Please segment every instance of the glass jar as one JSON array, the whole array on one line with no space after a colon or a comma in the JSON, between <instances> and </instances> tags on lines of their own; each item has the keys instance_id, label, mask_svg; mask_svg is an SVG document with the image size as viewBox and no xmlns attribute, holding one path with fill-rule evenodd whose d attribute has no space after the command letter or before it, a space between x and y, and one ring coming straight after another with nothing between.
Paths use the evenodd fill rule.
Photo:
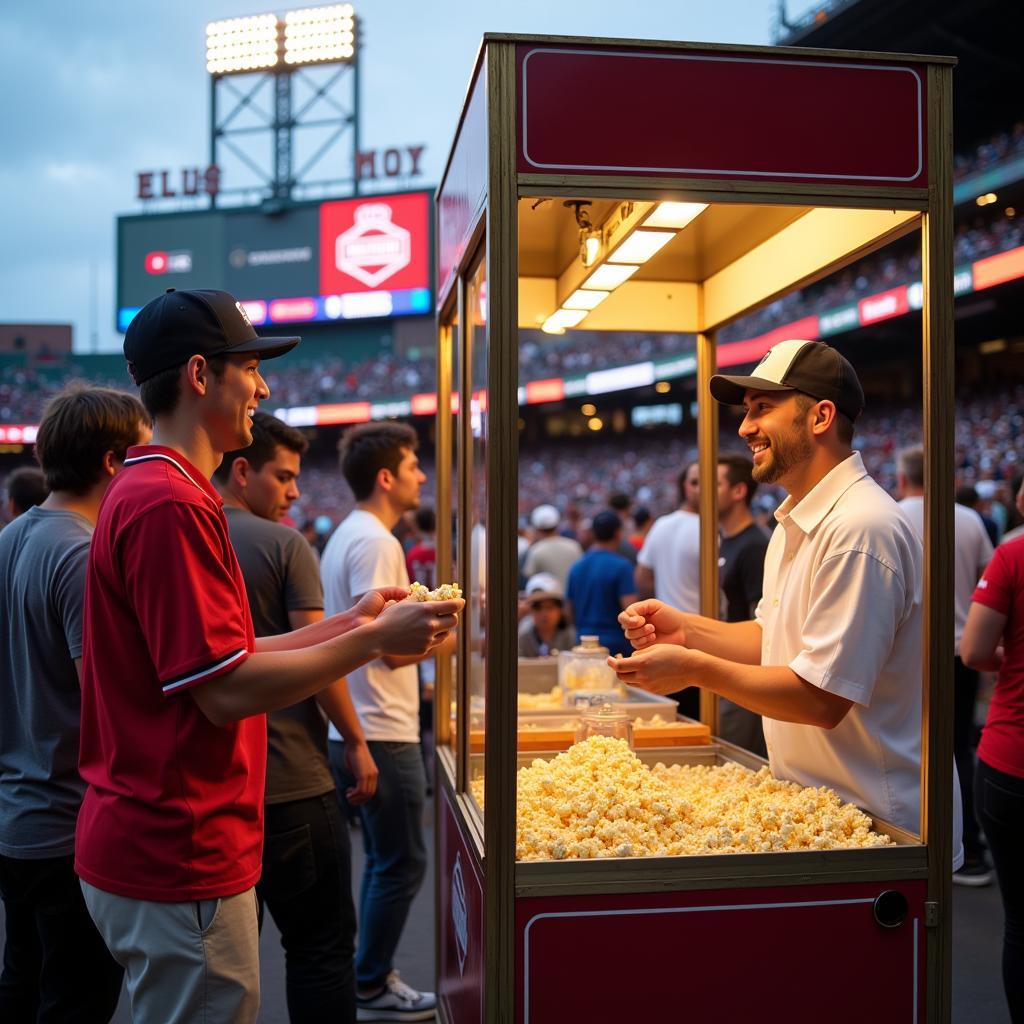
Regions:
<instances>
[{"instance_id":1,"label":"glass jar","mask_svg":"<svg viewBox=\"0 0 1024 1024\"><path fill-rule=\"evenodd\" d=\"M609 650L599 644L598 636L580 636L580 644L568 652L560 652L558 656L558 679L566 705L572 706L582 702L591 704L625 699L626 691L607 662Z\"/></svg>"},{"instance_id":2,"label":"glass jar","mask_svg":"<svg viewBox=\"0 0 1024 1024\"><path fill-rule=\"evenodd\" d=\"M631 719L626 712L617 710L611 703L606 702L598 706L594 706L582 713L575 734L575 742L580 742L591 736L600 735L625 740L631 749L633 748L633 728Z\"/></svg>"}]
</instances>

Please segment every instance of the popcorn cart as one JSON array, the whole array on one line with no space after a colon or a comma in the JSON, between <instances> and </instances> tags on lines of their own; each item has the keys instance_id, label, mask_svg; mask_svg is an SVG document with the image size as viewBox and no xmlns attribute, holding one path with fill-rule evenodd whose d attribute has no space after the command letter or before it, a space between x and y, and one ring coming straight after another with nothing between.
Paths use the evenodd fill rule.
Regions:
<instances>
[{"instance_id":1,"label":"popcorn cart","mask_svg":"<svg viewBox=\"0 0 1024 1024\"><path fill-rule=\"evenodd\" d=\"M437 874L439 1003L445 1024L656 1021L944 1021L950 1018L952 767L952 368L951 101L953 59L889 54L617 40L487 35L480 50L438 195L438 521L456 526L438 533L439 577L459 580L468 599L457 658L439 668L437 697L438 727ZM594 858L517 846L517 801L565 799L587 757L607 755L605 804L610 819L621 774L640 770L607 735L589 739L529 790L516 771L542 755L518 750L517 697L528 669L517 660L517 484L519 404L567 398L564 381L518 382L519 329L694 332L701 478L715 479L719 414L706 389L720 364L716 330L912 231L921 231L923 416L926 477L924 664L920 827L916 835L878 821L857 848L652 855L627 843ZM651 779L682 765L760 765L737 747L706 741L637 752ZM701 489L701 590L705 614L718 614L715 489ZM762 339L728 355L731 363L756 362L772 342ZM717 699L704 693L701 719L717 734ZM620 388L654 383L643 365ZM596 801L589 813L607 835Z\"/></svg>"}]
</instances>

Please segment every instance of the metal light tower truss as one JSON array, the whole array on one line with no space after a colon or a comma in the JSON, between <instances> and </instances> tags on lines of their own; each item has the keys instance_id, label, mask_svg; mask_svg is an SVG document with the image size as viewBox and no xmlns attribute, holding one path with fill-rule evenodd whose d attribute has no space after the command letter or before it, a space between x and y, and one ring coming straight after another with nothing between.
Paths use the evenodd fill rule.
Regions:
<instances>
[{"instance_id":1,"label":"metal light tower truss","mask_svg":"<svg viewBox=\"0 0 1024 1024\"><path fill-rule=\"evenodd\" d=\"M266 207L282 206L290 200L359 191L356 164L359 147L359 64L358 23L350 4L290 11L282 17L270 14L213 23L207 27L207 68L211 75L210 160L225 173L218 195L211 197L211 205L228 200L228 205L250 204L257 195Z\"/></svg>"}]
</instances>

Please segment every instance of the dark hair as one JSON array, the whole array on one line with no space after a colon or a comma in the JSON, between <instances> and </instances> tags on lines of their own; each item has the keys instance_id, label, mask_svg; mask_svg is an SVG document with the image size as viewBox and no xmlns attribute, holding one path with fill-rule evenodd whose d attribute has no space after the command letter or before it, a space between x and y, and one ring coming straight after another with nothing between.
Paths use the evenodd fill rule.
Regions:
<instances>
[{"instance_id":1,"label":"dark hair","mask_svg":"<svg viewBox=\"0 0 1024 1024\"><path fill-rule=\"evenodd\" d=\"M621 520L617 514L609 510L600 511L594 518L591 525L595 539L602 543L611 541L622 526Z\"/></svg>"},{"instance_id":2,"label":"dark hair","mask_svg":"<svg viewBox=\"0 0 1024 1024\"><path fill-rule=\"evenodd\" d=\"M19 515L40 504L45 500L49 492L43 472L38 468L30 466L21 466L12 471L8 476L6 482L6 496L13 503L15 514Z\"/></svg>"},{"instance_id":3,"label":"dark hair","mask_svg":"<svg viewBox=\"0 0 1024 1024\"><path fill-rule=\"evenodd\" d=\"M679 501L681 504L686 501L686 495L685 484L689 471L694 465L698 465L697 459L688 462L677 478L677 486Z\"/></svg>"},{"instance_id":4,"label":"dark hair","mask_svg":"<svg viewBox=\"0 0 1024 1024\"><path fill-rule=\"evenodd\" d=\"M418 529L425 533L434 533L436 529L436 516L434 508L430 506L423 506L416 510L414 518L415 523Z\"/></svg>"},{"instance_id":5,"label":"dark hair","mask_svg":"<svg viewBox=\"0 0 1024 1024\"><path fill-rule=\"evenodd\" d=\"M608 500L608 504L609 508L618 512L624 512L628 510L632 503L632 499L626 494L622 492L616 492L611 495Z\"/></svg>"},{"instance_id":6,"label":"dark hair","mask_svg":"<svg viewBox=\"0 0 1024 1024\"><path fill-rule=\"evenodd\" d=\"M972 509L976 508L979 501L979 496L976 489L973 485L966 485L957 489L955 493L955 502Z\"/></svg>"},{"instance_id":7,"label":"dark hair","mask_svg":"<svg viewBox=\"0 0 1024 1024\"><path fill-rule=\"evenodd\" d=\"M901 450L898 455L898 464L900 472L905 476L908 483L916 487L924 487L924 453L922 447L912 447Z\"/></svg>"},{"instance_id":8,"label":"dark hair","mask_svg":"<svg viewBox=\"0 0 1024 1024\"><path fill-rule=\"evenodd\" d=\"M854 422L836 407L835 417L837 441L845 445L851 445L854 433ZM802 415L808 411L810 407L822 400L803 392L797 391L796 396L799 414Z\"/></svg>"},{"instance_id":9,"label":"dark hair","mask_svg":"<svg viewBox=\"0 0 1024 1024\"><path fill-rule=\"evenodd\" d=\"M69 385L49 402L43 414L36 440L36 457L43 470L50 491L65 491L78 495L86 494L101 478L103 457L111 450L119 460L124 460L128 448L138 443L140 425L150 423L147 412L135 397L123 392L76 382Z\"/></svg>"},{"instance_id":10,"label":"dark hair","mask_svg":"<svg viewBox=\"0 0 1024 1024\"><path fill-rule=\"evenodd\" d=\"M650 510L646 506L641 506L634 509L633 517L635 525L638 529L643 527L651 518Z\"/></svg>"},{"instance_id":11,"label":"dark hair","mask_svg":"<svg viewBox=\"0 0 1024 1024\"><path fill-rule=\"evenodd\" d=\"M139 385L139 398L152 419L174 413L181 396L181 370L187 363L183 363L156 374ZM226 371L227 359L224 355L206 356L207 365L216 378L221 379Z\"/></svg>"},{"instance_id":12,"label":"dark hair","mask_svg":"<svg viewBox=\"0 0 1024 1024\"><path fill-rule=\"evenodd\" d=\"M309 445L302 433L271 414L258 411L252 417L252 431L253 441L249 446L224 454L222 461L214 473L214 477L218 482L226 484L230 479L231 467L237 458L245 458L251 467L257 471L274 458L278 447L283 447L302 456L308 449Z\"/></svg>"},{"instance_id":13,"label":"dark hair","mask_svg":"<svg viewBox=\"0 0 1024 1024\"><path fill-rule=\"evenodd\" d=\"M390 422L359 425L349 429L342 435L339 445L341 470L357 501L368 499L373 492L378 474L382 468L396 473L403 456L403 450L415 450L418 445L418 438L414 428L405 424Z\"/></svg>"},{"instance_id":14,"label":"dark hair","mask_svg":"<svg viewBox=\"0 0 1024 1024\"><path fill-rule=\"evenodd\" d=\"M726 467L726 477L731 487L742 483L746 485L745 503L750 506L758 485L752 475L753 465L752 460L740 454L723 454L718 459L718 465Z\"/></svg>"}]
</instances>

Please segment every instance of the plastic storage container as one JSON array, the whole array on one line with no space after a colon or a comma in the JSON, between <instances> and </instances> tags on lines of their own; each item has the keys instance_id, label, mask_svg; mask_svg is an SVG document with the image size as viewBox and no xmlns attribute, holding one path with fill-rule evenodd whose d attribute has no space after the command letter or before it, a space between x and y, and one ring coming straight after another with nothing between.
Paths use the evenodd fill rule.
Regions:
<instances>
[{"instance_id":1,"label":"plastic storage container","mask_svg":"<svg viewBox=\"0 0 1024 1024\"><path fill-rule=\"evenodd\" d=\"M566 706L572 707L581 704L600 704L606 701L622 701L626 695L626 690L607 663L608 649L600 645L598 637L586 635L580 637L580 644L568 652L560 652L558 656L558 679Z\"/></svg>"},{"instance_id":2,"label":"plastic storage container","mask_svg":"<svg viewBox=\"0 0 1024 1024\"><path fill-rule=\"evenodd\" d=\"M592 736L599 735L626 740L632 750L633 746L633 729L630 716L607 702L599 706L592 707L581 714L575 735L575 741L580 742Z\"/></svg>"}]
</instances>

